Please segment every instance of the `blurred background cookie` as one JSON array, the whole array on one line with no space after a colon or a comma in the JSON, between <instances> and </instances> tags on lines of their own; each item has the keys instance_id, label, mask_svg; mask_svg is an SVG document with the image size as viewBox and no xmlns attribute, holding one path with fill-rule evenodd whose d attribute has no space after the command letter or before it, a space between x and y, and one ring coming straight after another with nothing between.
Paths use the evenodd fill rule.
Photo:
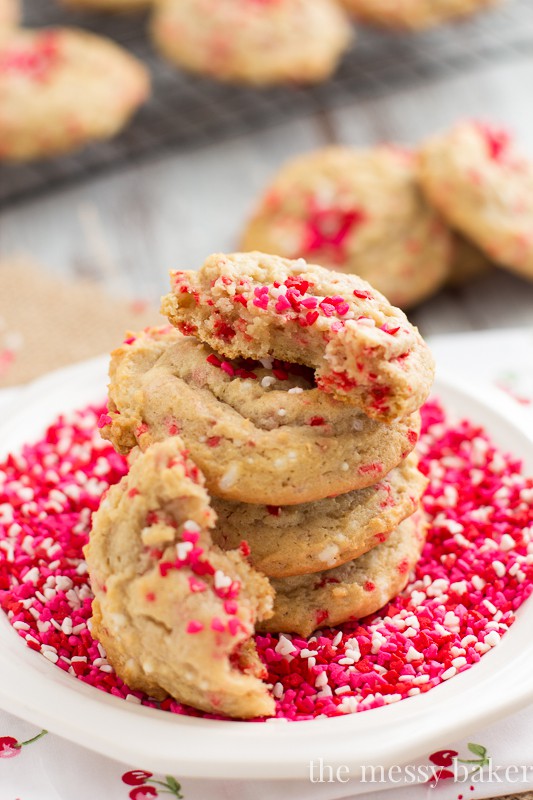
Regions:
<instances>
[{"instance_id":1,"label":"blurred background cookie","mask_svg":"<svg viewBox=\"0 0 533 800\"><path fill-rule=\"evenodd\" d=\"M489 258L533 281L533 163L517 154L507 132L476 122L464 122L457 125L450 131L432 138L421 148L419 158L421 183L428 198L450 223L481 249Z\"/></svg>"},{"instance_id":2,"label":"blurred background cookie","mask_svg":"<svg viewBox=\"0 0 533 800\"><path fill-rule=\"evenodd\" d=\"M426 201L417 183L414 160L408 151L390 147L382 147L366 150L344 147L331 147L297 157L282 167L265 191L242 237L241 245L243 250L259 250L292 258L303 257L330 268L358 275L369 282L389 299L392 304L407 308L421 301L436 291L448 277L452 256L452 235L439 216Z\"/></svg>"},{"instance_id":3,"label":"blurred background cookie","mask_svg":"<svg viewBox=\"0 0 533 800\"><path fill-rule=\"evenodd\" d=\"M381 26L392 28L418 30L466 17L498 2L498 0L341 0L344 6L362 21Z\"/></svg>"},{"instance_id":4,"label":"blurred background cookie","mask_svg":"<svg viewBox=\"0 0 533 800\"><path fill-rule=\"evenodd\" d=\"M147 71L139 61L109 39L76 29L44 29L40 30L16 30L3 41L0 47L0 158L10 160L29 160L71 151L92 140L105 139L117 134L148 95L150 83Z\"/></svg>"},{"instance_id":5,"label":"blurred background cookie","mask_svg":"<svg viewBox=\"0 0 533 800\"><path fill-rule=\"evenodd\" d=\"M164 56L180 67L221 80L261 85L280 83L312 83L324 80L335 70L340 58L350 43L352 29L342 10L334 0L278 0L274 3L254 2L247 0L160 0L155 8L151 29L154 42Z\"/></svg>"},{"instance_id":6,"label":"blurred background cookie","mask_svg":"<svg viewBox=\"0 0 533 800\"><path fill-rule=\"evenodd\" d=\"M18 23L20 14L19 4L18 0L0 0L0 36L4 35L4 34Z\"/></svg>"},{"instance_id":7,"label":"blurred background cookie","mask_svg":"<svg viewBox=\"0 0 533 800\"><path fill-rule=\"evenodd\" d=\"M453 288L459 288L486 275L493 269L494 265L486 254L463 236L455 233L454 240L453 255L449 273L446 285Z\"/></svg>"}]
</instances>

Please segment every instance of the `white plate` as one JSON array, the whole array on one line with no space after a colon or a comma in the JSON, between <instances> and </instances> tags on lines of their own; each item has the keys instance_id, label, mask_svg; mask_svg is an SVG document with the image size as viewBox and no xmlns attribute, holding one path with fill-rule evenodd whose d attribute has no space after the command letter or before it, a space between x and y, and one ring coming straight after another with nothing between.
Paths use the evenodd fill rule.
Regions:
<instances>
[{"instance_id":1,"label":"white plate","mask_svg":"<svg viewBox=\"0 0 533 800\"><path fill-rule=\"evenodd\" d=\"M380 764L386 767L412 761L455 737L464 736L533 701L533 672L532 601L520 608L517 621L498 646L484 656L476 666L427 693L388 706L349 716L293 723L274 721L265 724L217 721L183 717L134 705L97 690L62 672L23 644L2 613L0 617L0 706L21 717L102 754L158 772L178 773L184 777L243 778L307 778L309 760L321 758L332 766L346 764L355 778L360 765ZM60 413L104 400L107 359L102 357L52 374L30 386L3 415L5 422L0 428L0 457L41 435L45 426ZM533 474L533 424L529 416L504 394L486 386L473 389L456 380L441 375L434 390L450 412L466 416L486 427L499 446L524 460L527 471Z\"/></svg>"}]
</instances>

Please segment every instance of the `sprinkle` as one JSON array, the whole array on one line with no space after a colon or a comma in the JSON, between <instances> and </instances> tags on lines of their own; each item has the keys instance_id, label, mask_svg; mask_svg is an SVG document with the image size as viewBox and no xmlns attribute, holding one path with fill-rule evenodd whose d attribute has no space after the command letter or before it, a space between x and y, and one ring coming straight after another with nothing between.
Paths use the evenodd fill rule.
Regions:
<instances>
[{"instance_id":1,"label":"sprinkle","mask_svg":"<svg viewBox=\"0 0 533 800\"><path fill-rule=\"evenodd\" d=\"M204 629L204 624L196 620L192 620L187 624L186 631L189 634L194 634L202 632Z\"/></svg>"}]
</instances>

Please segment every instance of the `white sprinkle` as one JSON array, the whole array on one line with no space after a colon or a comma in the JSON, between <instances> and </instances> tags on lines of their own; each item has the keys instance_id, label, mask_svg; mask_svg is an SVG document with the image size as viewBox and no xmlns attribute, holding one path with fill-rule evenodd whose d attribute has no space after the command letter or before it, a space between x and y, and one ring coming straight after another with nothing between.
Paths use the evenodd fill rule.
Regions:
<instances>
[{"instance_id":1,"label":"white sprinkle","mask_svg":"<svg viewBox=\"0 0 533 800\"><path fill-rule=\"evenodd\" d=\"M286 414L287 413L285 409L281 408L279 410L278 408L277 414L282 417L284 417Z\"/></svg>"},{"instance_id":2,"label":"white sprinkle","mask_svg":"<svg viewBox=\"0 0 533 800\"><path fill-rule=\"evenodd\" d=\"M59 657L56 652L50 651L46 650L48 651L43 651L42 654L46 659L55 664L58 661Z\"/></svg>"},{"instance_id":3,"label":"white sprinkle","mask_svg":"<svg viewBox=\"0 0 533 800\"><path fill-rule=\"evenodd\" d=\"M325 687L328 683L328 679L326 671L321 671L317 676L315 680L315 687L320 688Z\"/></svg>"},{"instance_id":4,"label":"white sprinkle","mask_svg":"<svg viewBox=\"0 0 533 800\"><path fill-rule=\"evenodd\" d=\"M290 655L295 652L297 648L293 644L289 638L283 634L281 634L278 642L275 647L275 651L281 655L286 656Z\"/></svg>"},{"instance_id":5,"label":"white sprinkle","mask_svg":"<svg viewBox=\"0 0 533 800\"><path fill-rule=\"evenodd\" d=\"M474 575L471 580L471 582L473 586L476 590L481 591L486 585L486 581L478 575Z\"/></svg>"},{"instance_id":6,"label":"white sprinkle","mask_svg":"<svg viewBox=\"0 0 533 800\"><path fill-rule=\"evenodd\" d=\"M341 465L341 470L343 471L347 471L349 470L349 466L348 462L343 462Z\"/></svg>"},{"instance_id":7,"label":"white sprinkle","mask_svg":"<svg viewBox=\"0 0 533 800\"><path fill-rule=\"evenodd\" d=\"M342 633L340 630L335 636L331 643L332 647L337 647L340 643L342 640Z\"/></svg>"},{"instance_id":8,"label":"white sprinkle","mask_svg":"<svg viewBox=\"0 0 533 800\"><path fill-rule=\"evenodd\" d=\"M216 589L220 589L227 588L231 585L232 581L230 577L226 575L220 570L216 570L214 577L214 584Z\"/></svg>"},{"instance_id":9,"label":"white sprinkle","mask_svg":"<svg viewBox=\"0 0 533 800\"><path fill-rule=\"evenodd\" d=\"M304 392L303 388L299 387L294 387L288 390L288 394L300 394Z\"/></svg>"},{"instance_id":10,"label":"white sprinkle","mask_svg":"<svg viewBox=\"0 0 533 800\"><path fill-rule=\"evenodd\" d=\"M467 661L465 657L461 656L457 657L452 660L452 665L457 669L459 669L467 664Z\"/></svg>"},{"instance_id":11,"label":"white sprinkle","mask_svg":"<svg viewBox=\"0 0 533 800\"><path fill-rule=\"evenodd\" d=\"M336 695L341 695L349 692L352 691L350 686L348 685L343 685L334 690Z\"/></svg>"},{"instance_id":12,"label":"white sprinkle","mask_svg":"<svg viewBox=\"0 0 533 800\"><path fill-rule=\"evenodd\" d=\"M385 704L391 704L399 701L402 699L402 695L398 693L395 694L385 695L383 699L384 699Z\"/></svg>"},{"instance_id":13,"label":"white sprinkle","mask_svg":"<svg viewBox=\"0 0 533 800\"><path fill-rule=\"evenodd\" d=\"M276 381L276 379L272 376L266 376L262 378L261 382L261 386L264 388L268 388L273 385Z\"/></svg>"},{"instance_id":14,"label":"white sprinkle","mask_svg":"<svg viewBox=\"0 0 533 800\"><path fill-rule=\"evenodd\" d=\"M504 564L500 561L496 560L492 562L492 566L495 572L498 577L504 577L506 573L506 568Z\"/></svg>"},{"instance_id":15,"label":"white sprinkle","mask_svg":"<svg viewBox=\"0 0 533 800\"><path fill-rule=\"evenodd\" d=\"M280 699L283 695L284 690L283 689L283 685L279 682L278 682L274 685L273 690L273 694L276 699Z\"/></svg>"},{"instance_id":16,"label":"white sprinkle","mask_svg":"<svg viewBox=\"0 0 533 800\"><path fill-rule=\"evenodd\" d=\"M236 483L239 473L239 466L236 462L232 462L222 477L219 482L219 488L224 491L230 489Z\"/></svg>"},{"instance_id":17,"label":"white sprinkle","mask_svg":"<svg viewBox=\"0 0 533 800\"><path fill-rule=\"evenodd\" d=\"M318 555L318 559L323 562L327 564L332 566L334 565L336 556L338 556L339 550L338 546L332 543L326 546Z\"/></svg>"},{"instance_id":18,"label":"white sprinkle","mask_svg":"<svg viewBox=\"0 0 533 800\"><path fill-rule=\"evenodd\" d=\"M502 537L500 543L500 549L505 550L503 551L508 551L516 547L516 543L514 539L509 534L505 533Z\"/></svg>"},{"instance_id":19,"label":"white sprinkle","mask_svg":"<svg viewBox=\"0 0 533 800\"><path fill-rule=\"evenodd\" d=\"M193 548L192 542L187 541L183 541L176 544L176 550L177 558L181 561L186 560L187 556Z\"/></svg>"},{"instance_id":20,"label":"white sprinkle","mask_svg":"<svg viewBox=\"0 0 533 800\"><path fill-rule=\"evenodd\" d=\"M457 674L457 670L456 667L452 666L444 672L442 674L442 679L445 681L453 677Z\"/></svg>"},{"instance_id":21,"label":"white sprinkle","mask_svg":"<svg viewBox=\"0 0 533 800\"><path fill-rule=\"evenodd\" d=\"M133 704L141 704L141 699L132 694L127 694L125 700Z\"/></svg>"},{"instance_id":22,"label":"white sprinkle","mask_svg":"<svg viewBox=\"0 0 533 800\"><path fill-rule=\"evenodd\" d=\"M423 659L423 655L418 651L414 647L410 646L406 654L406 658L407 662L411 663L412 661L421 660Z\"/></svg>"},{"instance_id":23,"label":"white sprinkle","mask_svg":"<svg viewBox=\"0 0 533 800\"><path fill-rule=\"evenodd\" d=\"M200 533L201 529L200 527L195 521L191 520L187 520L183 525L183 530L186 531L190 533Z\"/></svg>"},{"instance_id":24,"label":"white sprinkle","mask_svg":"<svg viewBox=\"0 0 533 800\"><path fill-rule=\"evenodd\" d=\"M484 639L484 643L490 645L488 646L493 647L500 643L501 639L500 635L496 631L492 630L486 635Z\"/></svg>"},{"instance_id":25,"label":"white sprinkle","mask_svg":"<svg viewBox=\"0 0 533 800\"><path fill-rule=\"evenodd\" d=\"M492 602L487 599L483 599L483 603L489 612L494 615L497 611L497 609Z\"/></svg>"}]
</instances>

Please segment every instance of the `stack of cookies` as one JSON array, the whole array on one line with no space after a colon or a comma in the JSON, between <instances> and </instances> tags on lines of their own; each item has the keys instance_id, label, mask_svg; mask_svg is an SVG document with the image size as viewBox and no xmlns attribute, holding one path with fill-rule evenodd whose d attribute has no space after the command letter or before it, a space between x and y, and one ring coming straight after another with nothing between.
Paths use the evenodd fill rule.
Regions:
<instances>
[{"instance_id":1,"label":"stack of cookies","mask_svg":"<svg viewBox=\"0 0 533 800\"><path fill-rule=\"evenodd\" d=\"M217 522L211 533L214 544L226 551L240 548L254 568L270 579L275 592L273 614L256 625L259 630L311 633L321 625L333 625L365 616L381 607L404 587L424 541L424 525L415 513L426 484L412 452L419 436L419 409L432 383L433 365L427 346L402 313L357 276L343 276L322 268L256 253L211 256L199 272L175 272L172 276L173 291L163 300L163 310L173 325L132 335L112 354L109 413L102 421L103 433L121 453L149 451L153 444L180 435L193 462L203 474Z\"/></svg>"}]
</instances>

